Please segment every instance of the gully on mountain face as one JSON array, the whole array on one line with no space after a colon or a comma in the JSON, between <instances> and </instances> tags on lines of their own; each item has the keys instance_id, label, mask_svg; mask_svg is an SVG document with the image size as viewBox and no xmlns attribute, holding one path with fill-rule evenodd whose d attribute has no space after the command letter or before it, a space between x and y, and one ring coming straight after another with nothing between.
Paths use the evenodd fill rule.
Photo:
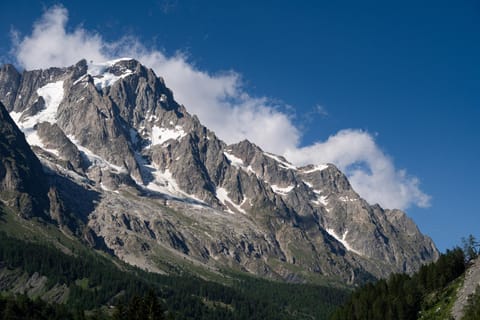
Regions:
<instances>
[{"instance_id":1,"label":"gully on mountain face","mask_svg":"<svg viewBox=\"0 0 480 320\"><path fill-rule=\"evenodd\" d=\"M62 220L62 211L69 207L70 221L83 218L83 224L73 224L91 230L120 258L130 263L154 271L162 272L158 259L188 259L211 270L228 267L268 277L304 279L314 276L330 276L352 282L361 282L372 277L384 277L393 272L413 272L423 264L435 260L439 254L432 241L421 233L411 219L399 210L389 210L367 203L352 188L346 177L332 164L296 167L282 157L265 152L247 140L228 146L173 99L173 94L152 70L131 59L120 59L109 62L88 64L84 59L72 67L19 72L9 64L0 68L0 100L10 115L1 121L13 125L12 118L49 173L51 182L64 206L55 206L57 212L51 218ZM51 177L60 176L76 188L87 204L78 209L65 181ZM7 184L2 180L2 188L16 189L23 183ZM18 148L18 144L10 144L10 148ZM99 196L88 196L92 191Z\"/></svg>"}]
</instances>

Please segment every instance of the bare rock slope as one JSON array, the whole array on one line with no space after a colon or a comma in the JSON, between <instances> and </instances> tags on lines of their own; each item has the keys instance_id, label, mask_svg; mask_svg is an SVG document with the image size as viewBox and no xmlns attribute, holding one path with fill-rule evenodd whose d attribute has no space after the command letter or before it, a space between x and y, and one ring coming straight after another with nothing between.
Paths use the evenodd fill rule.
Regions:
<instances>
[{"instance_id":1,"label":"bare rock slope","mask_svg":"<svg viewBox=\"0 0 480 320\"><path fill-rule=\"evenodd\" d=\"M477 289L480 285L480 258L477 258L470 267L466 270L464 281L462 286L457 293L457 299L456 299L452 309L452 316L456 319L461 319L463 315L463 309L467 304L469 296L475 293Z\"/></svg>"},{"instance_id":2,"label":"bare rock slope","mask_svg":"<svg viewBox=\"0 0 480 320\"><path fill-rule=\"evenodd\" d=\"M131 59L122 59L104 63L88 64L84 59L71 67L19 72L9 65L0 68L0 99L41 160L45 168L63 179L56 186L64 208L81 215L82 223L73 225L80 226L89 240L102 239L108 249L124 260L151 270L165 272L177 260L185 260L210 270L216 270L227 267L269 277L277 277L294 281L303 281L319 275L339 278L352 283L375 277L383 277L392 272L413 272L422 264L436 259L439 253L432 241L420 232L412 220L399 210L389 210L368 203L353 190L347 178L332 164L296 167L282 157L264 151L247 140L228 146L173 99L173 94L152 70ZM79 210L69 190L73 184L82 193L94 192L100 195Z\"/></svg>"}]
</instances>

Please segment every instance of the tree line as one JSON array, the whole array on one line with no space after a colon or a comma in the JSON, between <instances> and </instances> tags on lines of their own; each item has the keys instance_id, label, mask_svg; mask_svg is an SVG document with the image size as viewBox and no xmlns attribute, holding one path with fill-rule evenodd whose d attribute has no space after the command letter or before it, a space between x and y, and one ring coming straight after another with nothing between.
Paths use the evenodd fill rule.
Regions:
<instances>
[{"instance_id":1,"label":"tree line","mask_svg":"<svg viewBox=\"0 0 480 320\"><path fill-rule=\"evenodd\" d=\"M112 319L159 319L217 319L326 319L335 307L345 302L348 294L347 290L312 285L288 284L240 276L229 285L203 280L192 275L178 276L167 276L149 273L137 268L119 262L113 263L112 260L94 252L77 250L76 255L69 255L50 245L30 242L14 238L0 231L0 265L11 270L21 270L31 276L35 272L48 278L47 290L58 284L65 284L69 288L68 300L62 305L47 304L36 298L33 311L38 317L32 317L24 295L3 297L0 303L0 319L4 318L4 314L11 315L13 311L18 315L15 319ZM49 315L45 318L41 318L44 313Z\"/></svg>"},{"instance_id":2,"label":"tree line","mask_svg":"<svg viewBox=\"0 0 480 320\"><path fill-rule=\"evenodd\" d=\"M375 283L370 283L355 291L349 298L347 303L337 309L332 316L331 320L338 320L347 319L351 320L360 319L382 320L395 319L417 319L422 308L422 300L428 295L446 287L453 281L462 275L472 260L478 257L479 251L479 244L472 235L462 240L463 246L448 250L435 262L422 266L418 272L412 275L402 274L392 274L388 279L380 280ZM480 290L478 290L477 295L472 298L464 319L480 319Z\"/></svg>"}]
</instances>

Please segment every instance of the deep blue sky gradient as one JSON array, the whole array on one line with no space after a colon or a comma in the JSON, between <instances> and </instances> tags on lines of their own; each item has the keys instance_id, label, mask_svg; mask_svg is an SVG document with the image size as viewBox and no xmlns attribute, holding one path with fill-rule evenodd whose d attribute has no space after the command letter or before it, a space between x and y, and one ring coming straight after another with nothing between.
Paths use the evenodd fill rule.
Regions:
<instances>
[{"instance_id":1,"label":"deep blue sky gradient","mask_svg":"<svg viewBox=\"0 0 480 320\"><path fill-rule=\"evenodd\" d=\"M111 2L87 0L62 2L70 14L69 29L81 25L87 30L99 32L106 40L116 40L128 33L138 37L148 46L159 48L172 55L177 50L187 53L198 68L212 73L231 70L241 73L249 93L278 99L294 108L296 124L304 129L303 145L325 139L339 130L347 128L359 128L377 134L376 141L394 160L397 168L406 168L408 172L420 178L422 190L432 196L432 206L426 209L412 208L406 211L418 224L421 230L431 236L442 251L460 243L460 238L471 233L480 238L480 181L480 2L475 0L439 1L158 1ZM40 17L44 9L59 2L51 1L6 0L0 3L0 62L13 62L7 53L11 49L10 32L13 28L24 34L31 33L32 23ZM311 114L317 104L329 111L327 116Z\"/></svg>"}]
</instances>

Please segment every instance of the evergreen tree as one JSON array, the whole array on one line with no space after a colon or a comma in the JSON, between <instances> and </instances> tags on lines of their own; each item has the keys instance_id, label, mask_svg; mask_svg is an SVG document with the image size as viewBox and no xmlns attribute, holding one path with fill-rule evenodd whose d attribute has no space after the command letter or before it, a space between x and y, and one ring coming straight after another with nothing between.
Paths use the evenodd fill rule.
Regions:
<instances>
[{"instance_id":1,"label":"evergreen tree","mask_svg":"<svg viewBox=\"0 0 480 320\"><path fill-rule=\"evenodd\" d=\"M462 243L465 256L467 262L473 260L478 257L480 248L480 244L472 234L471 234L466 238L462 238Z\"/></svg>"}]
</instances>

